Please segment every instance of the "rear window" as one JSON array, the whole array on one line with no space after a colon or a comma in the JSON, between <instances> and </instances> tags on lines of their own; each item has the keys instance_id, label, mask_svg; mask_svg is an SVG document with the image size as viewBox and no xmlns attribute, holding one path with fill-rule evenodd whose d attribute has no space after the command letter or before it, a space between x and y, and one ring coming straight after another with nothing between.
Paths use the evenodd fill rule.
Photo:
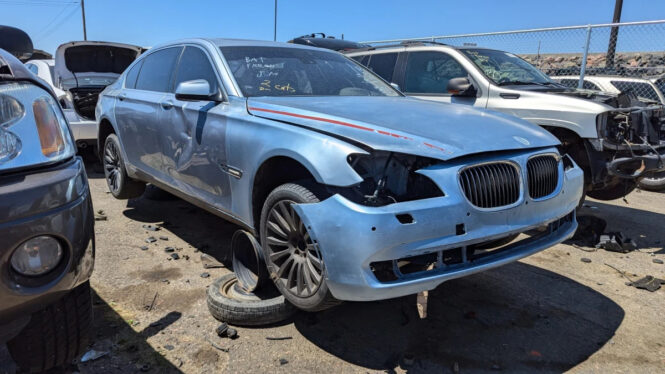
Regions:
<instances>
[{"instance_id":1,"label":"rear window","mask_svg":"<svg viewBox=\"0 0 665 374\"><path fill-rule=\"evenodd\" d=\"M641 82L621 81L611 81L611 84L616 87L619 91L624 92L631 91L639 97L645 98L653 101L660 102L659 98L656 92L650 84Z\"/></svg>"},{"instance_id":2,"label":"rear window","mask_svg":"<svg viewBox=\"0 0 665 374\"><path fill-rule=\"evenodd\" d=\"M142 90L162 92L169 92L172 85L172 78L177 59L182 49L181 47L173 47L160 50L150 54L143 59L143 64L136 82L136 88Z\"/></svg>"},{"instance_id":3,"label":"rear window","mask_svg":"<svg viewBox=\"0 0 665 374\"><path fill-rule=\"evenodd\" d=\"M82 45L84 46L77 46L69 47L65 50L64 55L67 69L74 73L85 72L113 73L120 74L137 58L138 52L134 50L120 47Z\"/></svg>"}]
</instances>

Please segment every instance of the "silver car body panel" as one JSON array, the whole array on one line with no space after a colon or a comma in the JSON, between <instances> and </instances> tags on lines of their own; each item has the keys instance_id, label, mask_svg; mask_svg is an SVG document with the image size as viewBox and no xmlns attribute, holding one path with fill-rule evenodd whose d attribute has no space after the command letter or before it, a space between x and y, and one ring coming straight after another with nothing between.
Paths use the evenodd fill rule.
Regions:
<instances>
[{"instance_id":1,"label":"silver car body panel","mask_svg":"<svg viewBox=\"0 0 665 374\"><path fill-rule=\"evenodd\" d=\"M96 109L96 120L110 123L120 141L128 175L171 191L193 203L236 222L254 231L252 192L257 171L268 160L281 156L297 161L308 170L317 182L328 186L347 187L363 181L347 161L351 154L366 154L379 150L421 156L441 161L418 172L427 176L443 189L446 196L373 207L356 204L337 194L319 203L295 207L304 220L312 227L323 253L333 294L342 300L367 300L393 297L432 288L452 276L442 273L427 280L387 286L367 281L367 261L403 254L418 254L429 248L464 244L491 239L546 224L574 211L582 192L582 171L575 166L561 173L557 190L545 199L532 201L525 197L523 182L519 203L509 208L487 211L474 209L465 198L457 181L457 170L470 163L506 159L516 161L524 174L528 156L556 151L557 140L539 127L505 115L453 105L443 105L405 97L318 97L246 98L242 96L219 49L220 45L263 45L290 48L312 48L306 46L254 41L189 39L153 48L138 59L137 63L160 49L175 46L197 46L205 51L217 73L224 95L222 102L176 100L173 93L148 92L124 87L124 75L102 93ZM563 240L574 232L574 219L569 226L489 264L472 268L478 271L526 256ZM465 237L451 237L449 224L456 219L470 226ZM417 219L415 224L398 226L394 213L409 211ZM347 271L338 271L346 264L354 265ZM377 232L364 231L373 224Z\"/></svg>"}]
</instances>

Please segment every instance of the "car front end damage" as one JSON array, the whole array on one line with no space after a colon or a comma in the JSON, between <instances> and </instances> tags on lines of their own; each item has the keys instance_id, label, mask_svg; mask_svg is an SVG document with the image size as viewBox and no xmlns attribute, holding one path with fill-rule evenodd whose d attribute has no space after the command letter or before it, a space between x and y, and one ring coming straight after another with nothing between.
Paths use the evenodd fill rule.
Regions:
<instances>
[{"instance_id":1,"label":"car front end damage","mask_svg":"<svg viewBox=\"0 0 665 374\"><path fill-rule=\"evenodd\" d=\"M350 155L348 161L365 181L351 187L331 190L332 196L318 203L296 205L295 209L305 224L325 263L327 282L334 297L341 300L364 301L392 298L433 289L445 281L493 268L523 258L561 242L572 236L576 229L575 211L583 190L583 171L567 156L561 157L554 147L538 149L507 151L467 156L442 162L385 152L374 153L371 163ZM508 240L519 234L516 240Z\"/></svg>"},{"instance_id":2,"label":"car front end damage","mask_svg":"<svg viewBox=\"0 0 665 374\"><path fill-rule=\"evenodd\" d=\"M598 116L598 132L601 137L599 147L611 156L607 166L608 172L612 175L628 179L640 177L645 173L665 170L665 122L662 105L637 105L633 106L623 106L612 111L606 112Z\"/></svg>"},{"instance_id":3,"label":"car front end damage","mask_svg":"<svg viewBox=\"0 0 665 374\"><path fill-rule=\"evenodd\" d=\"M613 179L633 180L642 176L646 173L665 170L665 115L663 105L638 99L633 93L628 92L617 94L611 94L592 91L582 91L578 90L567 94L608 105L611 109L598 114L596 118L597 139L589 139L587 146L587 152L589 159L589 166L593 172L593 184L599 186Z\"/></svg>"}]
</instances>

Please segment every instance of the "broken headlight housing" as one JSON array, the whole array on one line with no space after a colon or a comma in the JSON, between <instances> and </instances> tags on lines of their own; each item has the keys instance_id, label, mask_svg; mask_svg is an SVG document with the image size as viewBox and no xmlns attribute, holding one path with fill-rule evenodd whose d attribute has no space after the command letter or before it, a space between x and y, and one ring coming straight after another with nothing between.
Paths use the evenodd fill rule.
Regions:
<instances>
[{"instance_id":1,"label":"broken headlight housing","mask_svg":"<svg viewBox=\"0 0 665 374\"><path fill-rule=\"evenodd\" d=\"M389 152L375 152L369 155L363 154L353 154L348 156L347 160L353 169L362 177L363 181L338 193L350 200L363 205L374 206L381 206L399 202L416 200L444 196L443 192L432 180L416 171L441 161L417 156Z\"/></svg>"},{"instance_id":2,"label":"broken headlight housing","mask_svg":"<svg viewBox=\"0 0 665 374\"><path fill-rule=\"evenodd\" d=\"M0 83L0 172L33 166L57 162L75 156L75 147L67 123L58 104L49 92L33 84L21 82Z\"/></svg>"}]
</instances>

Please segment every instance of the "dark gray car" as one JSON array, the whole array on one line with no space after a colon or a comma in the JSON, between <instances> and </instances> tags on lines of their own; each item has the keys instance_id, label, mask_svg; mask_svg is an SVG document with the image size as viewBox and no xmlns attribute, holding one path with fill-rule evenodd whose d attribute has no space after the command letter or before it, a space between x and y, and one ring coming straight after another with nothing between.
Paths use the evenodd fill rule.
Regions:
<instances>
[{"instance_id":1,"label":"dark gray car","mask_svg":"<svg viewBox=\"0 0 665 374\"><path fill-rule=\"evenodd\" d=\"M54 95L46 83L32 75L17 58L0 48L0 344L6 343L13 359L24 372L40 372L70 362L79 355L86 346L88 333L92 323L89 278L93 269L94 257L94 221L92 204L83 162L75 154L75 146L71 132Z\"/></svg>"}]
</instances>

